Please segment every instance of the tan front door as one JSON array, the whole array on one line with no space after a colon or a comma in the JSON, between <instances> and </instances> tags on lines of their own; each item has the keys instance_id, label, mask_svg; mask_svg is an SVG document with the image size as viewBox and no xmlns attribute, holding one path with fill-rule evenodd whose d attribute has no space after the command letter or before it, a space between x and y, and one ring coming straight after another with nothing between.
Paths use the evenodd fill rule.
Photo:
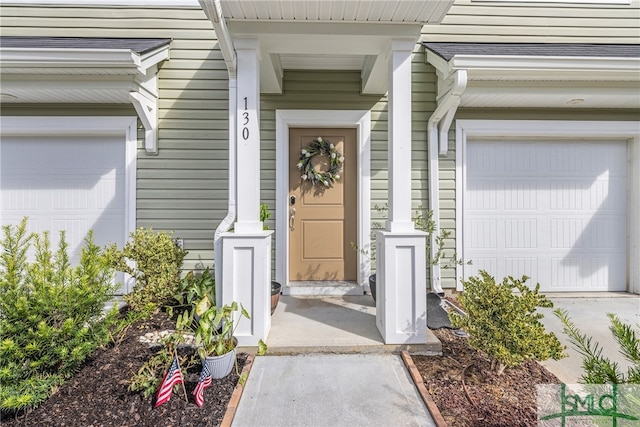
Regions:
<instances>
[{"instance_id":1,"label":"tan front door","mask_svg":"<svg viewBox=\"0 0 640 427\"><path fill-rule=\"evenodd\" d=\"M357 241L357 146L356 129L290 129L290 166L289 221L290 257L290 281L357 281L357 254L350 244ZM345 158L339 180L329 187L302 180L297 164L302 150L319 137L333 144ZM315 155L311 161L316 171L326 171L329 164L329 156Z\"/></svg>"}]
</instances>

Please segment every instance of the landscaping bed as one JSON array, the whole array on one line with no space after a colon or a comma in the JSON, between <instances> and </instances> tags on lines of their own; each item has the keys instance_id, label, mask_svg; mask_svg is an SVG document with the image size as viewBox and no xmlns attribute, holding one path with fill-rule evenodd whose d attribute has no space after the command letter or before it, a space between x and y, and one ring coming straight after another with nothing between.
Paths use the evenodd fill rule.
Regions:
<instances>
[{"instance_id":1,"label":"landscaping bed","mask_svg":"<svg viewBox=\"0 0 640 427\"><path fill-rule=\"evenodd\" d=\"M202 407L197 406L191 393L198 382L201 366L197 365L183 372L189 403L185 402L184 393L179 385L168 402L154 409L154 397L143 399L140 394L128 391L129 380L156 351L139 341L139 337L149 332L175 328L175 322L170 321L165 313L157 313L148 320L135 323L127 329L121 340L106 348L98 350L74 377L61 386L53 395L38 408L22 414L16 418L2 419L2 427L25 426L80 426L84 427L113 426L174 426L187 427L220 425L238 379L235 369L227 378L212 381L211 386L204 391L204 403ZM247 358L247 354L239 354L238 359L240 372ZM180 353L187 352L194 350L183 349Z\"/></svg>"},{"instance_id":2,"label":"landscaping bed","mask_svg":"<svg viewBox=\"0 0 640 427\"><path fill-rule=\"evenodd\" d=\"M184 372L189 402L185 402L181 386L168 402L155 409L153 397L145 399L140 394L127 391L129 380L156 351L138 339L149 332L171 329L176 325L163 313L157 313L148 320L137 322L127 329L121 340L103 349L98 350L75 376L62 386L40 407L22 414L17 419L2 419L3 426L154 426L220 426L238 379L235 369L227 378L215 380L204 393L204 405L198 408L191 393L196 386L200 372L200 364ZM467 345L467 339L456 335L448 328L433 331L443 343L443 356L411 356L423 380L426 388L449 427L486 426L536 426L536 384L560 382L557 378L536 362L530 361L519 367L507 369L501 377L490 371L490 360ZM238 358L240 371L247 358L247 354L240 354ZM462 370L467 366L464 387L461 378Z\"/></svg>"},{"instance_id":3,"label":"landscaping bed","mask_svg":"<svg viewBox=\"0 0 640 427\"><path fill-rule=\"evenodd\" d=\"M413 361L421 376L427 390L449 427L490 426L537 426L536 384L561 383L556 377L535 361L528 361L515 368L507 368L503 374L499 376L490 370L491 364L489 359L469 346L466 338L455 335L452 330L441 329L432 331L442 342L443 356L412 356ZM463 385L462 374L465 369Z\"/></svg>"}]
</instances>

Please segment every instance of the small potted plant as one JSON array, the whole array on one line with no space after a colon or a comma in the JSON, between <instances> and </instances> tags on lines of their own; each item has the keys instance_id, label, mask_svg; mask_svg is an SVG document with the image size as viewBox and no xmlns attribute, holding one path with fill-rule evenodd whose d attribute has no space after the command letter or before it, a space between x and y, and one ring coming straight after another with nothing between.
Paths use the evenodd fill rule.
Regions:
<instances>
[{"instance_id":1,"label":"small potted plant","mask_svg":"<svg viewBox=\"0 0 640 427\"><path fill-rule=\"evenodd\" d=\"M219 307L212 304L207 295L204 295L192 310L186 311L178 318L177 329L183 329L187 328L193 331L196 345L202 362L206 364L213 379L223 378L230 373L236 360L236 352L237 340L234 335L239 319L235 320L235 313L239 311L241 316L249 319L249 315L244 307L236 302Z\"/></svg>"}]
</instances>

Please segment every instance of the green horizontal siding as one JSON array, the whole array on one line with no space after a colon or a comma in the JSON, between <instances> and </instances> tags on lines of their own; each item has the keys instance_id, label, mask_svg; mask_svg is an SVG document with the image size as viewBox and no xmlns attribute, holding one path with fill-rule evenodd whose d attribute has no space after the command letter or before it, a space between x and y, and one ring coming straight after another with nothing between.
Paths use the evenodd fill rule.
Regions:
<instances>
[{"instance_id":1,"label":"green horizontal siding","mask_svg":"<svg viewBox=\"0 0 640 427\"><path fill-rule=\"evenodd\" d=\"M639 21L640 17L640 0L631 0L630 4L584 3L573 4L553 1L534 3L518 0L507 2L494 2L471 0L456 0L440 25L425 25L422 32L424 41L461 42L506 42L571 43L640 43Z\"/></svg>"},{"instance_id":2,"label":"green horizontal siding","mask_svg":"<svg viewBox=\"0 0 640 427\"><path fill-rule=\"evenodd\" d=\"M228 74L211 24L202 10L195 8L153 8L85 6L81 7L59 6L26 6L2 6L2 34L28 36L119 37L172 38L170 59L163 63L158 73L159 101L158 156L148 156L143 149L141 128L137 166L137 225L162 230L174 231L174 236L184 239L185 248L190 252L185 262L186 268L202 268L213 263L213 232L226 213L228 192ZM3 108L3 114L85 114L98 115L121 114L125 111L130 115L136 114L131 106L28 106Z\"/></svg>"}]
</instances>

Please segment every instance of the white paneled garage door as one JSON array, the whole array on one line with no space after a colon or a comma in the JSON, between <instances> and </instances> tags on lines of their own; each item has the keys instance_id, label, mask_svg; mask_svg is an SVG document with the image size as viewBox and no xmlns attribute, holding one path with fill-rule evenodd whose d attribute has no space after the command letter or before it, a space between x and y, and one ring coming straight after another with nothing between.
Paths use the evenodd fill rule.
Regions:
<instances>
[{"instance_id":1,"label":"white paneled garage door","mask_svg":"<svg viewBox=\"0 0 640 427\"><path fill-rule=\"evenodd\" d=\"M471 268L465 267L465 276L473 275L480 269L486 270L499 280L506 275L531 277L531 284L539 283L544 291L625 291L626 285L627 144L620 141L583 142L551 141L506 141L468 140L466 147L466 171L463 206L464 220L464 257L472 262Z\"/></svg>"},{"instance_id":2,"label":"white paneled garage door","mask_svg":"<svg viewBox=\"0 0 640 427\"><path fill-rule=\"evenodd\" d=\"M78 259L88 229L93 229L96 243L102 246L109 242L117 243L121 248L125 239L125 142L123 138L114 136L86 137L16 136L2 138L0 145L0 175L1 197L0 218L3 224L17 223L25 216L29 216L29 230L35 232L50 230L57 249L58 230L66 229L66 239L73 254L72 264Z\"/></svg>"}]
</instances>

